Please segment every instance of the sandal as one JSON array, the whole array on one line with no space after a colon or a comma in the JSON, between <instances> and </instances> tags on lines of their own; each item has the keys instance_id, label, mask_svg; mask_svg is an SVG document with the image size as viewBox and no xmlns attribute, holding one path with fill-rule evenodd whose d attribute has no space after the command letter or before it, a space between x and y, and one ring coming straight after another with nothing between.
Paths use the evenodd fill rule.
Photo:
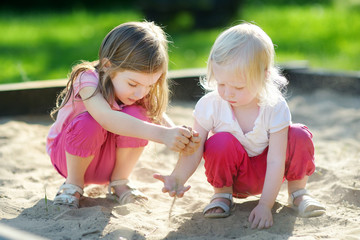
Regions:
<instances>
[{"instance_id":1,"label":"sandal","mask_svg":"<svg viewBox=\"0 0 360 240\"><path fill-rule=\"evenodd\" d=\"M65 183L61 186L60 186L59 190L56 195L53 201L53 204L56 205L65 205L70 207L71 208L75 208L75 209L79 208L79 199L73 195L77 192L82 196L83 194L83 189L76 185L72 184Z\"/></svg>"},{"instance_id":2,"label":"sandal","mask_svg":"<svg viewBox=\"0 0 360 240\"><path fill-rule=\"evenodd\" d=\"M316 217L321 215L325 213L326 211L325 207L319 202L311 197L311 196L306 189L300 189L290 194L289 201L289 203L290 207L297 211L299 216L305 218ZM307 197L302 200L299 205L300 206L295 206L294 204L294 200L298 197L303 196L303 195L307 195Z\"/></svg>"},{"instance_id":3,"label":"sandal","mask_svg":"<svg viewBox=\"0 0 360 240\"><path fill-rule=\"evenodd\" d=\"M117 180L113 181L109 184L108 189L110 195L115 195L118 202L122 205L129 203L133 203L137 201L149 200L148 199L148 197L138 190L133 186L130 184L128 179L124 179L122 180ZM129 189L123 191L119 196L115 193L115 189L113 188L117 186L125 186Z\"/></svg>"},{"instance_id":4,"label":"sandal","mask_svg":"<svg viewBox=\"0 0 360 240\"><path fill-rule=\"evenodd\" d=\"M204 209L203 211L204 217L209 218L224 218L229 216L230 215L230 211L233 206L233 197L231 193L217 193L212 196L211 201ZM209 210L214 208L220 208L225 212L219 213L215 213L217 212L211 213L205 213ZM212 202L214 199L218 199L219 198L227 199L230 201L230 205L220 201Z\"/></svg>"}]
</instances>

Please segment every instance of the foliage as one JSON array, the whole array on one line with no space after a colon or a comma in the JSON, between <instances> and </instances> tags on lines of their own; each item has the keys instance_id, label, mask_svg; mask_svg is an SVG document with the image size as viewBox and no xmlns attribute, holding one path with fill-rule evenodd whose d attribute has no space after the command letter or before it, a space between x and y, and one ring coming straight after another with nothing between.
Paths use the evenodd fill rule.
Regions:
<instances>
[{"instance_id":1,"label":"foliage","mask_svg":"<svg viewBox=\"0 0 360 240\"><path fill-rule=\"evenodd\" d=\"M62 13L48 12L36 12L18 15L13 13L2 12L0 16L0 28L3 32L0 36L0 59L1 63L0 82L14 82L19 81L54 79L65 78L72 65L76 64L80 60L96 60L100 44L104 37L113 27L122 22L137 20L141 20L141 15L136 12L135 11L122 11L102 13L97 14L86 11L75 11Z\"/></svg>"},{"instance_id":2,"label":"foliage","mask_svg":"<svg viewBox=\"0 0 360 240\"><path fill-rule=\"evenodd\" d=\"M360 46L359 42L360 36L360 14L359 8L342 7L338 5L308 5L300 7L289 5L287 6L250 6L243 10L241 15L245 20L254 22L263 28L269 35L276 46L277 60L280 62L295 60L308 60L312 67L336 70L347 70L360 71Z\"/></svg>"},{"instance_id":3,"label":"foliage","mask_svg":"<svg viewBox=\"0 0 360 240\"><path fill-rule=\"evenodd\" d=\"M252 21L262 27L270 36L276 45L277 61L308 60L311 67L338 70L348 70L359 71L360 53L360 45L358 41L360 37L360 27L359 0L336 1L333 5L327 0L325 4L309 4L302 5L296 0L290 1L290 4L282 5L276 4L270 5L259 0L243 5L238 12L237 20L232 21L224 27L208 29L193 29L185 28L177 30L165 25L165 29L173 43L170 46L170 69L197 68L205 68L208 55L212 45L218 34L228 26L241 22L241 20ZM0 27L1 31L0 40L0 83L65 78L73 65L82 60L95 60L102 40L109 30L121 23L127 21L138 21L143 19L143 15L136 9L120 9L114 7L113 11L95 11L74 9L70 11L54 12L50 11L20 12L0 10ZM191 21L190 15L184 14L185 21Z\"/></svg>"}]
</instances>

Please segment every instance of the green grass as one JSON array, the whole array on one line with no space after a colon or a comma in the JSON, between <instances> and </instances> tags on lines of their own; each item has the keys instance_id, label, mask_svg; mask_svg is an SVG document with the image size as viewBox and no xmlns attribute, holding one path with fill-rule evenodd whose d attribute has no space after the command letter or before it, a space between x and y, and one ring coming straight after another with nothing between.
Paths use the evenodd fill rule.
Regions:
<instances>
[{"instance_id":1,"label":"green grass","mask_svg":"<svg viewBox=\"0 0 360 240\"><path fill-rule=\"evenodd\" d=\"M210 50L216 38L221 31L218 29L214 29L212 30L200 30L192 32L184 33L170 33L173 42L170 46L169 56L170 60L169 68L172 69L198 68L205 67Z\"/></svg>"},{"instance_id":2,"label":"green grass","mask_svg":"<svg viewBox=\"0 0 360 240\"><path fill-rule=\"evenodd\" d=\"M0 28L3 32L0 36L0 60L2 64L0 74L0 83L11 82L65 78L72 65L83 59L92 61L97 58L98 50L102 40L109 31L116 25L126 21L141 20L141 15L136 12L127 11L121 12L114 12L98 14L82 11L77 11L65 13L35 13L23 15L1 13L0 22Z\"/></svg>"},{"instance_id":3,"label":"green grass","mask_svg":"<svg viewBox=\"0 0 360 240\"><path fill-rule=\"evenodd\" d=\"M253 21L263 28L272 39L276 46L277 58L277 62L284 62L294 60L308 60L311 67L335 70L345 70L360 71L360 46L359 42L360 36L360 9L356 8L352 10L347 7L312 5L300 7L296 6L264 6L259 8L255 6L246 8L242 12L243 19L249 21Z\"/></svg>"},{"instance_id":4,"label":"green grass","mask_svg":"<svg viewBox=\"0 0 360 240\"><path fill-rule=\"evenodd\" d=\"M126 9L122 11L92 13L88 11L74 11L58 13L54 12L20 13L0 11L0 27L1 31L0 40L0 83L16 82L65 78L72 66L80 60L95 60L102 40L109 30L120 23L128 21L138 21L144 19L138 11ZM296 60L307 60L311 67L335 70L341 70L360 71L360 66L360 30L360 17L358 5L354 6L344 5L305 5L301 6L287 5L274 6L264 5L248 5L239 10L239 15L232 25L243 20L255 22L266 31L276 45L277 59L279 63ZM177 69L206 67L207 58L211 47L218 34L228 26L214 29L193 31L189 29L177 32L168 32L173 42L170 46L170 70Z\"/></svg>"}]
</instances>

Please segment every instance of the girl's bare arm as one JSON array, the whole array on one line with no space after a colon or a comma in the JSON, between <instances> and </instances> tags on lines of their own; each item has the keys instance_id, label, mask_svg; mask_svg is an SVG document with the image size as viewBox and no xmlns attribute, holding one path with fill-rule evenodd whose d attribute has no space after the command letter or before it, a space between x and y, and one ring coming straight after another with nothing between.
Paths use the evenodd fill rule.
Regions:
<instances>
[{"instance_id":1,"label":"girl's bare arm","mask_svg":"<svg viewBox=\"0 0 360 240\"><path fill-rule=\"evenodd\" d=\"M199 135L200 141L199 146L195 152L189 155L180 153L180 155L175 167L171 175L165 176L166 175L155 174L154 177L164 183L163 192L168 192L170 196L175 196L182 197L185 191L189 190L190 186L185 187L184 185L187 181L190 178L197 168L201 160L203 155L204 145L205 141L207 140L208 132L204 129L195 121L194 127L194 131L196 131Z\"/></svg>"},{"instance_id":2,"label":"girl's bare arm","mask_svg":"<svg viewBox=\"0 0 360 240\"><path fill-rule=\"evenodd\" d=\"M270 134L269 147L268 155L267 160L267 166L266 173L263 190L259 203L264 204L271 209L274 204L282 183L284 174L287 144L288 131L288 127L287 127L277 132Z\"/></svg>"},{"instance_id":3,"label":"girl's bare arm","mask_svg":"<svg viewBox=\"0 0 360 240\"><path fill-rule=\"evenodd\" d=\"M146 139L156 142L165 144L174 151L181 151L189 141L191 134L188 129L179 127L171 127L171 128L143 121L122 112L112 110L110 106L100 93L95 94L94 96L90 97L95 91L95 87L85 87L80 90L80 94L87 110L94 119L106 130L120 135Z\"/></svg>"}]
</instances>

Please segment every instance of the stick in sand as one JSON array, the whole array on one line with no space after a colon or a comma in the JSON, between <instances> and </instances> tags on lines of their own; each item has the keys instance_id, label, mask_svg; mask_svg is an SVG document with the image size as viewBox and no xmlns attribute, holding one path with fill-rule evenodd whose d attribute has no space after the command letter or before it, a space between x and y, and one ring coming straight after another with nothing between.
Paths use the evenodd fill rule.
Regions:
<instances>
[{"instance_id":1,"label":"stick in sand","mask_svg":"<svg viewBox=\"0 0 360 240\"><path fill-rule=\"evenodd\" d=\"M171 217L172 210L175 203L177 197L176 197L178 186L176 182L175 188L175 192L176 192L173 200L169 210L169 214L168 219L172 218ZM191 127L184 126L182 127L188 128L191 132L192 136L190 137L193 137L193 133ZM179 160L181 157L181 153L183 152L180 152L179 155Z\"/></svg>"},{"instance_id":2,"label":"stick in sand","mask_svg":"<svg viewBox=\"0 0 360 240\"><path fill-rule=\"evenodd\" d=\"M171 217L172 210L176 200L177 196L178 185L176 182L175 187L175 195L172 202L171 206L170 206L168 219L172 218ZM181 151L179 154L179 160L181 156Z\"/></svg>"},{"instance_id":3,"label":"stick in sand","mask_svg":"<svg viewBox=\"0 0 360 240\"><path fill-rule=\"evenodd\" d=\"M172 210L175 203L177 196L176 198L176 193L175 195L172 202L171 206L170 206L168 219L172 218L171 217ZM175 187L175 191L177 192L177 184Z\"/></svg>"}]
</instances>

